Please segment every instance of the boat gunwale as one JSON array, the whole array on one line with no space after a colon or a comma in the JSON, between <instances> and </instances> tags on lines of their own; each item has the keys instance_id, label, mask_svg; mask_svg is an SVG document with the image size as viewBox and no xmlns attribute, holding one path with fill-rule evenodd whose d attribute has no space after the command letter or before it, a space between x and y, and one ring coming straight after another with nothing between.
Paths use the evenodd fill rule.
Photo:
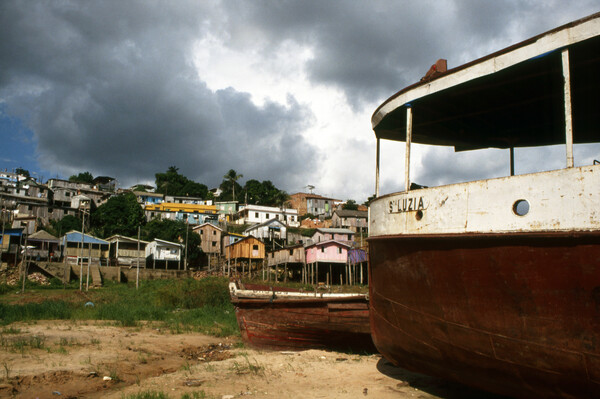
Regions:
<instances>
[{"instance_id":1,"label":"boat gunwale","mask_svg":"<svg viewBox=\"0 0 600 399\"><path fill-rule=\"evenodd\" d=\"M376 127L384 120L387 115L410 102L434 93L430 93L413 98L406 102L395 107L384 114L378 115L383 108L399 97L413 90L449 76L500 56L508 54L518 49L523 48L534 43L542 38L577 26L598 18L600 18L600 11L586 17L573 21L537 35L497 51L474 60L450 69L428 80L422 80L412 84L402 89L391 96L384 101L376 108L371 117L371 123L377 137ZM569 45L564 46L558 46L553 50L541 52L536 56L528 59L535 58L553 51L558 50ZM471 81L487 75L483 74L467 81ZM449 89L457 85L453 83L444 89Z\"/></svg>"}]
</instances>

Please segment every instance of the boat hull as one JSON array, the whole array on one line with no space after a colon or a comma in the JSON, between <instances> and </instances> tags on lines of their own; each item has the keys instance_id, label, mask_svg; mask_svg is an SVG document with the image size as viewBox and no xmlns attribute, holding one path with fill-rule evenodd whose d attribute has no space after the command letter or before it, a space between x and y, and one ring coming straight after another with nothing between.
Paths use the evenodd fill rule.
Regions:
<instances>
[{"instance_id":1,"label":"boat hull","mask_svg":"<svg viewBox=\"0 0 600 399\"><path fill-rule=\"evenodd\" d=\"M567 233L527 233L381 236L369 239L370 272L371 326L373 340L380 353L395 364L415 371L448 379L493 392L516 397L600 397L600 232Z\"/></svg>"},{"instance_id":2,"label":"boat hull","mask_svg":"<svg viewBox=\"0 0 600 399\"><path fill-rule=\"evenodd\" d=\"M329 349L359 351L373 351L374 347L370 334L369 303L366 296L338 299L316 297L299 299L287 298L254 299L232 297L238 323L243 341L252 347L271 350L288 350Z\"/></svg>"}]
</instances>

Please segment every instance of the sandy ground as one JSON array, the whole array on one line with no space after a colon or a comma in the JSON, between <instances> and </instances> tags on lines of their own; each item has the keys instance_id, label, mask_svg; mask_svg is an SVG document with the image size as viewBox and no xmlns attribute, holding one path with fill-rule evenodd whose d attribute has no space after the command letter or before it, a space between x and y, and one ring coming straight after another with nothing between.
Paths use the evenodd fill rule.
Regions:
<instances>
[{"instance_id":1,"label":"sandy ground","mask_svg":"<svg viewBox=\"0 0 600 399\"><path fill-rule=\"evenodd\" d=\"M174 334L149 327L139 328L121 328L102 323L51 321L32 324L14 324L0 329L0 398L125 398L129 395L145 391L163 392L171 398L178 399L187 393L189 397L226 399L245 397L254 398L480 398L488 395L462 386L410 372L393 366L379 355L363 355L314 350L299 352L268 352L246 348L236 339L223 339L196 334Z\"/></svg>"}]
</instances>

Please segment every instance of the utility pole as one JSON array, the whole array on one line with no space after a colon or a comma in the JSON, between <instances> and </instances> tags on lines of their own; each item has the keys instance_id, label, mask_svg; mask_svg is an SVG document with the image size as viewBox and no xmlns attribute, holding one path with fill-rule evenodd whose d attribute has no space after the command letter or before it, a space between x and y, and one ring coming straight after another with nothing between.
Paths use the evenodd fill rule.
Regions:
<instances>
[{"instance_id":1,"label":"utility pole","mask_svg":"<svg viewBox=\"0 0 600 399\"><path fill-rule=\"evenodd\" d=\"M137 246L137 262L136 281L136 291L139 287L139 278L140 258L139 254L140 250L140 225L138 225L138 229Z\"/></svg>"},{"instance_id":2,"label":"utility pole","mask_svg":"<svg viewBox=\"0 0 600 399\"><path fill-rule=\"evenodd\" d=\"M80 259L81 257L80 272L80 291L82 291L83 275L83 257L84 239L85 219L85 210L83 210L82 229L81 244Z\"/></svg>"},{"instance_id":3,"label":"utility pole","mask_svg":"<svg viewBox=\"0 0 600 399\"><path fill-rule=\"evenodd\" d=\"M28 235L25 239L24 257L22 261L23 265L23 276L22 289L22 293L24 293L25 289L25 283L27 276L27 253L28 239Z\"/></svg>"},{"instance_id":4,"label":"utility pole","mask_svg":"<svg viewBox=\"0 0 600 399\"><path fill-rule=\"evenodd\" d=\"M0 237L1 242L2 240L2 245L0 248L0 263L2 260L2 256L4 252L4 248L5 244L4 240L5 224L5 216L6 208L4 203L2 200L2 211L1 209L2 215L2 234Z\"/></svg>"},{"instance_id":5,"label":"utility pole","mask_svg":"<svg viewBox=\"0 0 600 399\"><path fill-rule=\"evenodd\" d=\"M186 220L186 236L185 247L184 266L184 270L187 270L187 261L188 237L188 233L189 227L187 219Z\"/></svg>"}]
</instances>

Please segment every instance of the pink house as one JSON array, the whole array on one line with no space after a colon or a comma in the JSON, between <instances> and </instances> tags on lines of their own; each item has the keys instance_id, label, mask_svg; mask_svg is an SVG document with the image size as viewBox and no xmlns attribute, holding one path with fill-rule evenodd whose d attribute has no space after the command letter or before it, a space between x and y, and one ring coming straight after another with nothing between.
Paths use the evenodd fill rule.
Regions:
<instances>
[{"instance_id":1,"label":"pink house","mask_svg":"<svg viewBox=\"0 0 600 399\"><path fill-rule=\"evenodd\" d=\"M314 243L331 240L346 242L353 241L355 232L349 229L343 228L318 228L312 236L311 238Z\"/></svg>"},{"instance_id":2,"label":"pink house","mask_svg":"<svg viewBox=\"0 0 600 399\"><path fill-rule=\"evenodd\" d=\"M331 240L316 242L310 245L305 248L306 256L306 270L304 280L308 283L326 282L327 284L340 283L345 280L344 275L346 274L345 269L348 262L348 250L352 247L344 242Z\"/></svg>"}]
</instances>

